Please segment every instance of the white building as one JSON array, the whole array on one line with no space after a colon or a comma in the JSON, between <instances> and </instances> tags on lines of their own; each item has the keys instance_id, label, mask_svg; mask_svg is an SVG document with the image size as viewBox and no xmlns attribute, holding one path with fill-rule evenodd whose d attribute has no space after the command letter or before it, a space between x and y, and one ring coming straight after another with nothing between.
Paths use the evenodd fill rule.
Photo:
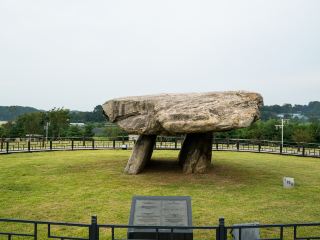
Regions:
<instances>
[{"instance_id":1,"label":"white building","mask_svg":"<svg viewBox=\"0 0 320 240\"><path fill-rule=\"evenodd\" d=\"M0 126L5 124L9 121L0 121Z\"/></svg>"},{"instance_id":2,"label":"white building","mask_svg":"<svg viewBox=\"0 0 320 240\"><path fill-rule=\"evenodd\" d=\"M85 123L70 123L70 126L74 126L83 127L85 126Z\"/></svg>"}]
</instances>

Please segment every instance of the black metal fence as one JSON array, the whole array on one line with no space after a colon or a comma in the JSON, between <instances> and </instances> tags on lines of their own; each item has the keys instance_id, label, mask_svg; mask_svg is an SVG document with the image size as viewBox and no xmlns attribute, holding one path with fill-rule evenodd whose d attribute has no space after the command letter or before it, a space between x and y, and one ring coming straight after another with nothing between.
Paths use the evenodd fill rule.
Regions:
<instances>
[{"instance_id":1,"label":"black metal fence","mask_svg":"<svg viewBox=\"0 0 320 240\"><path fill-rule=\"evenodd\" d=\"M124 137L118 137L118 138L98 140L100 139L76 138L65 138L53 140L54 139L45 140L43 139L30 141L21 139L0 139L0 153L36 152L43 151L75 150L96 149L130 149L135 145L135 140L130 140ZM214 138L212 148L215 151L227 151L252 152L271 153L287 155L313 157L320 157L320 143L284 143L283 145L278 141L255 140L243 139L222 139ZM184 138L178 137L160 137L157 138L155 149L172 150L176 150L180 149Z\"/></svg>"},{"instance_id":2,"label":"black metal fence","mask_svg":"<svg viewBox=\"0 0 320 240\"><path fill-rule=\"evenodd\" d=\"M193 239L202 239L225 240L232 239L247 240L244 233L250 229L255 229L258 233L258 237L254 240L281 240L285 239L302 240L307 240L320 239L320 223L307 223L285 224L275 224L235 225L229 226L225 225L225 219L220 217L218 225L214 226L191 226L187 227L177 226L145 226L127 225L105 224L98 224L97 217L92 215L90 224L78 223L20 220L12 219L0 219L0 239L31 239L38 240L36 239L85 240L92 240L109 239L113 240L128 239L126 233L129 228L153 230L156 234L154 240L160 240L160 233L166 232L169 240L174 240L174 234L176 230L181 230L192 229L193 235ZM24 230L11 230L13 225L20 225L27 225L30 231Z\"/></svg>"}]
</instances>

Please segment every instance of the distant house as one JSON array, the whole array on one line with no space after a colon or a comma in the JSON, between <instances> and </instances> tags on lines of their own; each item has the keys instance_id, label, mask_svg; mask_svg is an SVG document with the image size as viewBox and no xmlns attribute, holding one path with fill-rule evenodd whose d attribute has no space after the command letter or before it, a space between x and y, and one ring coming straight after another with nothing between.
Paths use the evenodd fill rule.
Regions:
<instances>
[{"instance_id":1,"label":"distant house","mask_svg":"<svg viewBox=\"0 0 320 240\"><path fill-rule=\"evenodd\" d=\"M9 121L0 121L0 126L5 124Z\"/></svg>"},{"instance_id":2,"label":"distant house","mask_svg":"<svg viewBox=\"0 0 320 240\"><path fill-rule=\"evenodd\" d=\"M43 139L44 137L43 135L37 134L26 134L26 137L27 141L38 141Z\"/></svg>"},{"instance_id":3,"label":"distant house","mask_svg":"<svg viewBox=\"0 0 320 240\"><path fill-rule=\"evenodd\" d=\"M306 120L309 118L304 115L300 113L281 113L276 115L278 116L276 117L281 118L286 118L284 117L295 118L301 120Z\"/></svg>"},{"instance_id":4,"label":"distant house","mask_svg":"<svg viewBox=\"0 0 320 240\"><path fill-rule=\"evenodd\" d=\"M306 120L309 118L307 117L306 116L299 113L294 113L293 115L292 113L292 118L297 118L301 120Z\"/></svg>"},{"instance_id":5,"label":"distant house","mask_svg":"<svg viewBox=\"0 0 320 240\"><path fill-rule=\"evenodd\" d=\"M85 125L85 123L70 123L70 127L71 126L84 127Z\"/></svg>"}]
</instances>

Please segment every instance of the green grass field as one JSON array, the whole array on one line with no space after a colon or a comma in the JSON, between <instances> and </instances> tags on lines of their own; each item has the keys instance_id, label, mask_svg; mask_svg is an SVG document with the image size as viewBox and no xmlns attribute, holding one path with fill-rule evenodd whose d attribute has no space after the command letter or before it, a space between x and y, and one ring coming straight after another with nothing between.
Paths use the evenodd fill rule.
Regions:
<instances>
[{"instance_id":1,"label":"green grass field","mask_svg":"<svg viewBox=\"0 0 320 240\"><path fill-rule=\"evenodd\" d=\"M90 151L31 153L0 155L0 218L8 218L78 222L88 223L91 215L96 214L100 223L127 224L132 195L169 195L192 196L193 225L216 225L219 217L224 216L228 225L236 223L257 221L261 223L320 222L320 159L296 157L267 154L227 152L213 152L213 165L207 174L199 175L185 175L181 173L176 161L178 151L159 150L154 152L153 161L142 174L133 176L122 173L131 151L121 150L98 150ZM282 189L282 176L295 177L296 186L292 189Z\"/></svg>"}]
</instances>

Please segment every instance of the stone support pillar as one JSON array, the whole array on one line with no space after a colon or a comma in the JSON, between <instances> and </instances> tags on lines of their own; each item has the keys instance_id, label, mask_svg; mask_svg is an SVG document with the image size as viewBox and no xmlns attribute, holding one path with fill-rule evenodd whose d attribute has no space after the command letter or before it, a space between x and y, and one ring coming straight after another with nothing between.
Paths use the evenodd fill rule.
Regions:
<instances>
[{"instance_id":1,"label":"stone support pillar","mask_svg":"<svg viewBox=\"0 0 320 240\"><path fill-rule=\"evenodd\" d=\"M132 174L137 174L142 171L148 161L150 161L153 151L156 140L156 135L140 135L133 148L132 154L128 161L127 165L125 169L125 173Z\"/></svg>"},{"instance_id":2,"label":"stone support pillar","mask_svg":"<svg viewBox=\"0 0 320 240\"><path fill-rule=\"evenodd\" d=\"M182 167L184 173L205 173L210 165L211 163L212 152L212 148L213 132L207 132L205 133L195 133L187 134L184 141L181 149L179 155L179 163Z\"/></svg>"}]
</instances>

